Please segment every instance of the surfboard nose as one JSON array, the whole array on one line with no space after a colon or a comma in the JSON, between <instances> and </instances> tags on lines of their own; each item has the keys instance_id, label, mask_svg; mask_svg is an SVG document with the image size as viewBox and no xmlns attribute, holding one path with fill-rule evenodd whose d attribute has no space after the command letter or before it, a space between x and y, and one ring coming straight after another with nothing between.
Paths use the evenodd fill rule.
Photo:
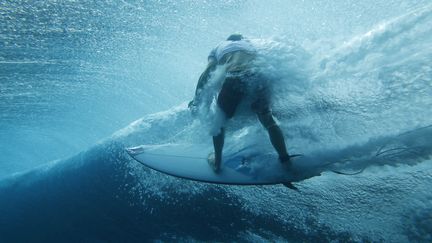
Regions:
<instances>
[{"instance_id":1,"label":"surfboard nose","mask_svg":"<svg viewBox=\"0 0 432 243\"><path fill-rule=\"evenodd\" d=\"M140 154L144 152L144 147L142 146L138 146L136 147L126 148L126 150L129 154L134 155Z\"/></svg>"}]
</instances>

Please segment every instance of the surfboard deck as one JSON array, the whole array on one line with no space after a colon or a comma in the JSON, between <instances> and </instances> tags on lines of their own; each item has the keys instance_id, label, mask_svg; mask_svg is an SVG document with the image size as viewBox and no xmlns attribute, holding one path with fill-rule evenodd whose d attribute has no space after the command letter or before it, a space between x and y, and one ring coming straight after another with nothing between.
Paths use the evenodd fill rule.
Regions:
<instances>
[{"instance_id":1,"label":"surfboard deck","mask_svg":"<svg viewBox=\"0 0 432 243\"><path fill-rule=\"evenodd\" d=\"M307 157L303 156L299 156L292 159L292 165L288 166L279 162L277 155L274 153L262 153L252 146L241 149L237 151L231 151L225 148L221 169L219 173L215 173L209 165L207 160L209 155L213 150L213 146L206 146L198 144L164 144L160 145L143 145L126 149L127 153L138 162L154 170L173 176L196 181L220 184L241 185L260 185L283 184L300 181L318 175L313 169L313 163L308 163Z\"/></svg>"}]
</instances>

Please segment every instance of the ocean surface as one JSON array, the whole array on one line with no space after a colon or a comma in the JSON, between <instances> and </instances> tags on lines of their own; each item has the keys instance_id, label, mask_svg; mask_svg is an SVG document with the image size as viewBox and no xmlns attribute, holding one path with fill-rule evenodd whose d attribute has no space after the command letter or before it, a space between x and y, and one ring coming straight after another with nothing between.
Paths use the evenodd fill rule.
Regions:
<instances>
[{"instance_id":1,"label":"ocean surface","mask_svg":"<svg viewBox=\"0 0 432 243\"><path fill-rule=\"evenodd\" d=\"M186 0L148 1L0 1L0 242L145 242L149 241L188 242L198 241L279 242L432 242L432 14L431 1L396 0L392 1L308 1L258 0L190 1ZM172 177L143 167L126 154L124 148L144 144L183 143L202 143L210 141L209 130L214 119L212 107L198 116L192 116L187 104L193 97L197 80L205 67L209 51L232 33L241 33L255 43L262 58L262 72L272 79L274 113L285 135L290 153L320 154L334 166L318 176L296 183L300 191L293 191L281 185L267 186L229 186L200 183ZM270 146L264 130L254 116L246 113L231 120L227 134L227 144L240 137Z\"/></svg>"}]
</instances>

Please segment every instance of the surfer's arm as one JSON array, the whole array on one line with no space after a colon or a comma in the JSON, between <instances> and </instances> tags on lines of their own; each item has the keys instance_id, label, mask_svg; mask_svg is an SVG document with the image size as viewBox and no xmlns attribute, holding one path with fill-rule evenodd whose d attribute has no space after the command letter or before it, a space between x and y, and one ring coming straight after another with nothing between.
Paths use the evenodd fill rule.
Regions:
<instances>
[{"instance_id":1,"label":"surfer's arm","mask_svg":"<svg viewBox=\"0 0 432 243\"><path fill-rule=\"evenodd\" d=\"M190 105L194 104L197 100L197 96L198 97L201 90L207 83L208 82L210 73L216 68L217 62L215 58L211 57L210 57L208 61L209 61L207 66L203 73L200 75L196 88L195 92L195 96Z\"/></svg>"}]
</instances>

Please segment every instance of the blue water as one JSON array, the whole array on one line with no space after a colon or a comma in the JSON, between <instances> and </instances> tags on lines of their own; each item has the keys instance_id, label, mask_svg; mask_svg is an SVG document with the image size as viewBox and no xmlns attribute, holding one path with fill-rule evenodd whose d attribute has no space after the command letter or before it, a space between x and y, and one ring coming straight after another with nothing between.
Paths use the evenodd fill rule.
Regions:
<instances>
[{"instance_id":1,"label":"blue water","mask_svg":"<svg viewBox=\"0 0 432 243\"><path fill-rule=\"evenodd\" d=\"M172 241L351 241L430 242L432 238L432 167L430 157L432 153L432 6L429 1L275 1L107 1L103 2L73 1L0 1L0 158L0 242L113 242ZM323 157L336 163L335 168L348 172L363 172L352 176L344 176L328 171L319 176L297 183L300 193L278 186L246 187L210 185L173 178L140 166L124 153L123 147L170 142L202 142L208 139L208 119L193 119L185 106L193 95L196 81L205 66L208 51L234 31L257 40L266 61L265 72L272 77L279 88L275 90L274 111L287 138L289 151L296 153L321 153ZM243 136L248 139L267 135L252 117L232 120L227 140Z\"/></svg>"}]
</instances>

